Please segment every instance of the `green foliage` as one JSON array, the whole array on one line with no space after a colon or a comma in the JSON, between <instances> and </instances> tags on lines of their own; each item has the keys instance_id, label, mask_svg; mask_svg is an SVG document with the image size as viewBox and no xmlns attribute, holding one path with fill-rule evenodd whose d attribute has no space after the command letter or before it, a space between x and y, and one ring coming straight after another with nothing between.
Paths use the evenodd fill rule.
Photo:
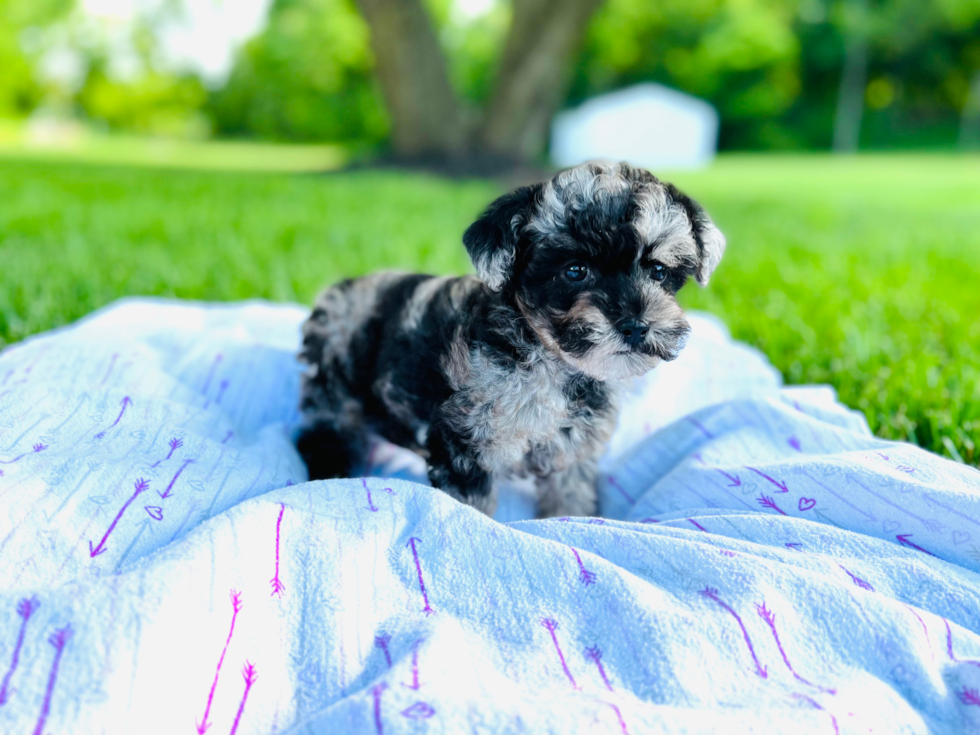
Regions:
<instances>
[{"instance_id":1,"label":"green foliage","mask_svg":"<svg viewBox=\"0 0 980 735\"><path fill-rule=\"evenodd\" d=\"M844 402L863 411L879 436L908 440L945 455L980 464L980 289L975 288L980 266L980 159L932 156L792 157L723 156L712 170L670 177L706 205L729 238L729 252L708 289L684 288L683 302L721 315L737 337L762 349L790 383L832 383ZM425 177L366 173L300 177L277 174L210 173L31 162L0 159L0 253L5 288L0 289L0 345L69 322L123 295L147 294L216 300L260 297L309 303L319 287L332 279L387 267L456 274L469 268L459 237L472 218L498 191L492 184L447 182Z\"/></svg>"},{"instance_id":2,"label":"green foliage","mask_svg":"<svg viewBox=\"0 0 980 735\"><path fill-rule=\"evenodd\" d=\"M263 139L340 141L378 143L386 137L388 124L380 94L372 76L373 62L369 47L367 26L350 0L276 0L271 10L267 28L242 49L227 85L215 95L210 107L218 133L233 135L253 135Z\"/></svg>"},{"instance_id":3,"label":"green foliage","mask_svg":"<svg viewBox=\"0 0 980 735\"><path fill-rule=\"evenodd\" d=\"M120 80L106 73L102 64L90 69L83 85L77 96L77 103L89 119L103 123L111 129L154 135L193 136L208 133L208 125L201 112L207 100L207 92L199 79L193 76L162 73L148 69L134 79Z\"/></svg>"},{"instance_id":4,"label":"green foliage","mask_svg":"<svg viewBox=\"0 0 980 735\"><path fill-rule=\"evenodd\" d=\"M43 100L44 88L34 72L40 50L37 38L43 28L66 14L72 5L71 0L0 0L0 117L20 117L34 109ZM30 43L33 36L35 44Z\"/></svg>"},{"instance_id":5,"label":"green foliage","mask_svg":"<svg viewBox=\"0 0 980 735\"><path fill-rule=\"evenodd\" d=\"M830 143L846 36L857 32L868 38L870 51L867 124L862 140L865 147L952 147L956 143L959 115L967 96L970 76L980 67L980 0L943 0L934 4L913 0L869 0L867 13L856 12L862 5L855 0L691 0L608 0L592 24L584 52L576 68L571 103L612 88L652 79L710 100L722 117L721 148L825 148Z\"/></svg>"}]
</instances>

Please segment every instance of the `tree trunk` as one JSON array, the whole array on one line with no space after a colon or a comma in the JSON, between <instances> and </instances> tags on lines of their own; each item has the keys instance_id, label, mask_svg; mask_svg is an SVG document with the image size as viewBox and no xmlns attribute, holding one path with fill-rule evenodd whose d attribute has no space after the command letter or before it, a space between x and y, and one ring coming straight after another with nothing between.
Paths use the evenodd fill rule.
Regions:
<instances>
[{"instance_id":1,"label":"tree trunk","mask_svg":"<svg viewBox=\"0 0 980 735\"><path fill-rule=\"evenodd\" d=\"M833 150L838 153L855 153L859 148L860 132L864 109L868 70L868 42L865 28L867 12L867 0L853 0L854 16L849 30L846 34L844 63L839 90L833 135Z\"/></svg>"},{"instance_id":2,"label":"tree trunk","mask_svg":"<svg viewBox=\"0 0 980 735\"><path fill-rule=\"evenodd\" d=\"M462 112L458 104L447 74L444 58L428 15L420 0L356 0L370 28L372 49L375 57L377 74L392 123L392 146L397 157L410 160L445 159L464 154L467 146L467 132Z\"/></svg>"},{"instance_id":3,"label":"tree trunk","mask_svg":"<svg viewBox=\"0 0 980 735\"><path fill-rule=\"evenodd\" d=\"M564 98L569 80L569 69L586 31L590 19L603 0L514 0L513 22L498 70L494 90L476 143L488 153L518 161L531 161L543 152L548 136L551 119Z\"/></svg>"},{"instance_id":4,"label":"tree trunk","mask_svg":"<svg viewBox=\"0 0 980 735\"><path fill-rule=\"evenodd\" d=\"M967 98L962 109L959 136L959 147L966 149L975 149L980 148L980 69L973 72Z\"/></svg>"}]
</instances>

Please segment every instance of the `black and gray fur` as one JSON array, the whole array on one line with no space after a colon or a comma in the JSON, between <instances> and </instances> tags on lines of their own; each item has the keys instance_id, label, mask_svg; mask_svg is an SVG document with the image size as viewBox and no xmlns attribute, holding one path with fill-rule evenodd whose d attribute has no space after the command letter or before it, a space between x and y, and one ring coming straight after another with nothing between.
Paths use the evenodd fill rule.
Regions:
<instances>
[{"instance_id":1,"label":"black and gray fur","mask_svg":"<svg viewBox=\"0 0 980 735\"><path fill-rule=\"evenodd\" d=\"M516 476L536 478L539 517L596 513L596 464L615 423L619 381L648 372L663 360L676 359L691 329L674 297L690 276L704 285L722 257L726 241L702 208L671 185L627 164L587 164L561 172L545 183L519 189L494 201L462 238L479 276L452 278L385 272L339 283L321 293L305 326L301 360L309 365L303 379L301 407L305 421L297 442L312 479L350 476L363 468L370 431L425 456L432 485L491 515L496 507L495 482Z\"/></svg>"}]
</instances>

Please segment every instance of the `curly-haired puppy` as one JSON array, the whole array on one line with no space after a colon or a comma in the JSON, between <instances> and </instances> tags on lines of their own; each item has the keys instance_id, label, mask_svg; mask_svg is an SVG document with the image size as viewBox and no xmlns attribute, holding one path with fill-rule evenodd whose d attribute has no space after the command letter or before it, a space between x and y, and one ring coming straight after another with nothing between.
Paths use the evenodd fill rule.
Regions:
<instances>
[{"instance_id":1,"label":"curly-haired puppy","mask_svg":"<svg viewBox=\"0 0 980 735\"><path fill-rule=\"evenodd\" d=\"M674 297L691 275L703 286L721 259L726 241L701 207L671 185L628 165L585 164L497 199L462 236L478 275L454 278L384 272L340 283L321 293L303 330L302 360L310 365L303 378L301 408L305 418L297 444L313 479L349 476L363 469L370 430L425 456L432 485L491 515L496 507L495 482L516 476L536 478L539 516L590 515L597 511L596 466L616 419L618 383L677 357L691 329Z\"/></svg>"}]
</instances>

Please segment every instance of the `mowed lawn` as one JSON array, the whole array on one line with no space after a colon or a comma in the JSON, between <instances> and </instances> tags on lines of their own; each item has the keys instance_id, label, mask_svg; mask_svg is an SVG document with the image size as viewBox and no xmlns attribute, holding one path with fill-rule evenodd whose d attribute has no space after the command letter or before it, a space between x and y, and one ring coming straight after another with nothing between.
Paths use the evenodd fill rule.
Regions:
<instances>
[{"instance_id":1,"label":"mowed lawn","mask_svg":"<svg viewBox=\"0 0 980 735\"><path fill-rule=\"evenodd\" d=\"M685 305L718 313L737 337L763 350L790 383L831 383L844 402L863 411L879 436L909 441L976 466L980 439L980 159L934 155L873 155L856 157L724 155L710 170L669 177L705 205L729 237L729 253L707 290L690 285L682 292ZM496 183L448 182L431 177L374 172L323 175L233 171L210 172L133 166L113 167L8 156L0 158L0 346L69 322L123 295L149 294L215 301L258 297L309 304L317 289L333 279L386 267L454 274L470 269L459 238L464 228L500 188Z\"/></svg>"}]
</instances>

